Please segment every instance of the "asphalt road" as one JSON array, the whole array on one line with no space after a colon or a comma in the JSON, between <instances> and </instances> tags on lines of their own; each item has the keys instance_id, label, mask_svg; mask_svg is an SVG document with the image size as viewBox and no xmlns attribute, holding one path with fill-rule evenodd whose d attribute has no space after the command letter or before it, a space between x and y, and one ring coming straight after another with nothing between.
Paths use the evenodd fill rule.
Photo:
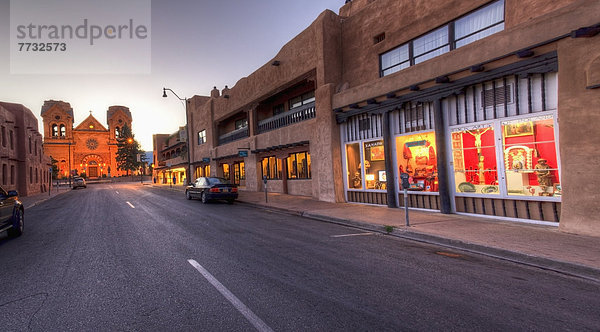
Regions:
<instances>
[{"instance_id":1,"label":"asphalt road","mask_svg":"<svg viewBox=\"0 0 600 332\"><path fill-rule=\"evenodd\" d=\"M0 331L87 331L91 330L198 331L360 331L441 330L531 331L600 330L600 285L589 281L475 255L458 252L332 224L262 210L240 204L215 203L206 205L185 199L182 193L137 184L93 185L63 194L27 210L25 232L21 238L9 240L0 235Z\"/></svg>"}]
</instances>

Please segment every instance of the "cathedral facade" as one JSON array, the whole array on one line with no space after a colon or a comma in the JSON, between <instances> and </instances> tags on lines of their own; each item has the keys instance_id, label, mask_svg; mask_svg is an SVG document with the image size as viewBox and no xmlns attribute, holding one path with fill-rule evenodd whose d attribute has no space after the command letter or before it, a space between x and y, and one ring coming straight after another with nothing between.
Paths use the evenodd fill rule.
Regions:
<instances>
[{"instance_id":1,"label":"cathedral facade","mask_svg":"<svg viewBox=\"0 0 600 332\"><path fill-rule=\"evenodd\" d=\"M121 171L117 169L116 157L117 153L117 140L124 125L131 128L132 118L129 108L122 106L110 106L107 112L108 129L91 114L75 127L73 110L69 103L51 100L45 102L42 108L41 115L43 119L44 135L44 154L56 160L60 178L66 178L70 175L84 175L91 179L126 175L126 171Z\"/></svg>"}]
</instances>

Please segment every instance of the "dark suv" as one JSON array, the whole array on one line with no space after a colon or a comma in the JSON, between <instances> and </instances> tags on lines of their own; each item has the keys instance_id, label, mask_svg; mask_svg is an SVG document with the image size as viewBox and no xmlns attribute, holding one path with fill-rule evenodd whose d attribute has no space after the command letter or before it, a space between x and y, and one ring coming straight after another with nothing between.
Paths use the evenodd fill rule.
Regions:
<instances>
[{"instance_id":1,"label":"dark suv","mask_svg":"<svg viewBox=\"0 0 600 332\"><path fill-rule=\"evenodd\" d=\"M23 233L24 227L24 208L22 203L18 199L18 195L17 191L11 191L7 192L2 188L0 186L0 232L7 231L9 237L18 237Z\"/></svg>"}]
</instances>

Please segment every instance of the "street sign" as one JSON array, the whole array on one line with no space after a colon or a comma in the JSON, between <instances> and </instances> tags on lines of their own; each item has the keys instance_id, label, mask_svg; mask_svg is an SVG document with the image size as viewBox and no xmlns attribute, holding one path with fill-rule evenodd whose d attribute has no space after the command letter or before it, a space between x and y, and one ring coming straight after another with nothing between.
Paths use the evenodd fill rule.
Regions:
<instances>
[{"instance_id":1,"label":"street sign","mask_svg":"<svg viewBox=\"0 0 600 332\"><path fill-rule=\"evenodd\" d=\"M209 163L210 162L210 158L202 158L202 161L206 163Z\"/></svg>"},{"instance_id":2,"label":"street sign","mask_svg":"<svg viewBox=\"0 0 600 332\"><path fill-rule=\"evenodd\" d=\"M246 150L241 150L239 151L238 152L238 156L241 157L248 157L248 151Z\"/></svg>"}]
</instances>

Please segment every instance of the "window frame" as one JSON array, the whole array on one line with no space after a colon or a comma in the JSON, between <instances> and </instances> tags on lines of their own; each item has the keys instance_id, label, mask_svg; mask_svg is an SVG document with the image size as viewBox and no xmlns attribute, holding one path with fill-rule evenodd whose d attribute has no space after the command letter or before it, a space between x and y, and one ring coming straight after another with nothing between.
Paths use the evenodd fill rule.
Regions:
<instances>
[{"instance_id":1,"label":"window frame","mask_svg":"<svg viewBox=\"0 0 600 332\"><path fill-rule=\"evenodd\" d=\"M207 143L206 136L206 129L204 129L198 132L198 145L201 145Z\"/></svg>"},{"instance_id":2,"label":"window frame","mask_svg":"<svg viewBox=\"0 0 600 332\"><path fill-rule=\"evenodd\" d=\"M301 152L290 153L286 159L287 167L288 165L286 174L287 180L307 180L312 179L311 160L309 151L303 151ZM304 155L304 160L306 160L306 172L305 176L301 177L297 165L298 155ZM290 167L290 161L293 155L296 164L296 168L294 171L293 167Z\"/></svg>"},{"instance_id":3,"label":"window frame","mask_svg":"<svg viewBox=\"0 0 600 332\"><path fill-rule=\"evenodd\" d=\"M505 23L506 15L506 7L505 0L496 0L496 1L486 4L459 17L449 22L428 31L379 55L379 74L381 78L387 76L414 65L431 59L456 49L504 30L504 25L500 30L473 40L463 45L457 46L459 42L483 32L496 27ZM456 39L455 23L469 16L484 12L486 10L496 5L502 1L503 15L502 20L467 34ZM444 28L447 28L447 42L443 44L419 54L415 55L415 51L414 42L433 34ZM384 67L384 58L403 47L407 47L408 59L402 60ZM449 48L440 54L428 57L428 54L434 53L446 47ZM422 57L426 58L419 61Z\"/></svg>"}]
</instances>

